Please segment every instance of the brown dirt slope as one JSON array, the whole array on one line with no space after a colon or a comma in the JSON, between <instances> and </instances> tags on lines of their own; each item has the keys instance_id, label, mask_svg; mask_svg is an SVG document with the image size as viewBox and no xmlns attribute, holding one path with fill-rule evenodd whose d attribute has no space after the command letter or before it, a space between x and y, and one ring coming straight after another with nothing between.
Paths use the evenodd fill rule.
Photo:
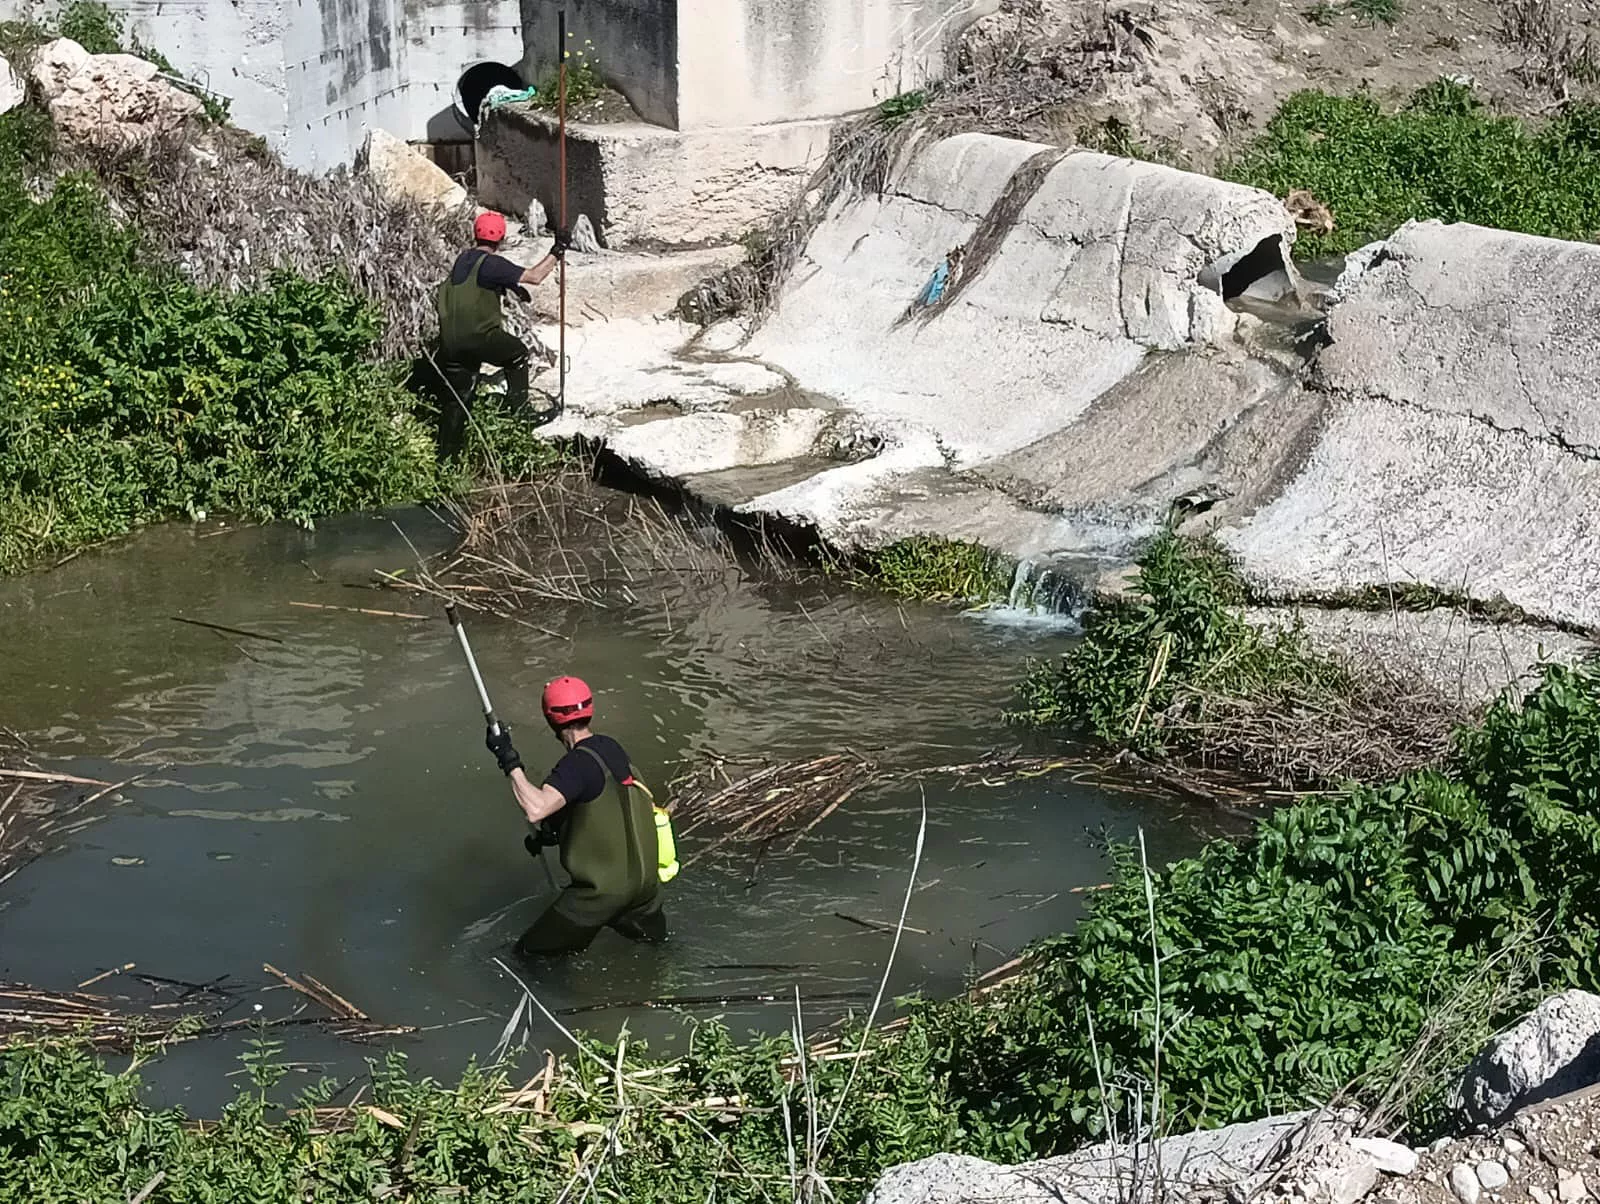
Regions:
<instances>
[{"instance_id":1,"label":"brown dirt slope","mask_svg":"<svg viewBox=\"0 0 1600 1204\"><path fill-rule=\"evenodd\" d=\"M1196 168L1209 168L1222 153L1253 136L1288 95L1309 87L1343 95L1366 89L1395 104L1441 75L1470 79L1496 108L1527 116L1547 115L1567 99L1600 97L1600 5L1588 0L1165 0L1161 3L1102 4L1097 0L1004 0L1001 11L981 20L965 34L959 63L966 85L991 94L994 125L1049 142L1107 144L1126 134ZM1369 14L1388 11L1393 25Z\"/></svg>"}]
</instances>

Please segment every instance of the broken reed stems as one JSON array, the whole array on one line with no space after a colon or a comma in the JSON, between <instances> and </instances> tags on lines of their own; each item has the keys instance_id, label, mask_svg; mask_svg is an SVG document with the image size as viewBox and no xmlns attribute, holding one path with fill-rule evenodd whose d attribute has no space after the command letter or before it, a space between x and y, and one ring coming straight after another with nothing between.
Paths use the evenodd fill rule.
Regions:
<instances>
[{"instance_id":1,"label":"broken reed stems","mask_svg":"<svg viewBox=\"0 0 1600 1204\"><path fill-rule=\"evenodd\" d=\"M770 579L799 580L813 572L787 556L763 532L752 555L739 553L726 533L687 514L670 513L659 500L603 494L592 481L592 467L580 461L541 481L511 485L497 482L441 507L441 514L461 536L454 550L419 562L414 571L376 574L383 585L407 592L425 594L532 626L520 613L559 604L601 608L638 605L640 588L648 584L727 586L741 579L747 568Z\"/></svg>"},{"instance_id":2,"label":"broken reed stems","mask_svg":"<svg viewBox=\"0 0 1600 1204\"><path fill-rule=\"evenodd\" d=\"M306 1015L302 1007L286 1014L229 1019L227 1015L245 999L243 991L212 984L192 984L146 975L130 975L131 963L87 980L88 985L121 974L148 986L151 995L144 1000L88 993L80 989L60 993L19 984L0 984L0 1043L54 1037L83 1040L103 1051L127 1052L148 1044L167 1045L228 1032L260 1028L317 1026L345 1039L362 1040L413 1033L413 1026L380 1024L309 974L300 982L266 964L265 970L328 1014ZM161 1000L163 991L177 992L175 999Z\"/></svg>"},{"instance_id":3,"label":"broken reed stems","mask_svg":"<svg viewBox=\"0 0 1600 1204\"><path fill-rule=\"evenodd\" d=\"M27 760L21 739L13 736L0 749L0 761L11 762L0 766L0 885L6 882L27 864L54 847L64 838L101 818L97 813L86 814L96 803L138 780L134 777L115 782L43 770ZM78 791L82 787L96 787L91 791Z\"/></svg>"},{"instance_id":4,"label":"broken reed stems","mask_svg":"<svg viewBox=\"0 0 1600 1204\"><path fill-rule=\"evenodd\" d=\"M680 839L712 825L719 831L714 840L682 860L686 867L730 845L763 844L763 848L784 837L789 849L848 801L864 791L892 785L942 778L964 785L994 788L1039 777L1054 776L1099 789L1127 793L1148 793L1152 787L1235 810L1262 801L1264 786L1222 771L1177 771L1150 765L1131 757L1041 756L999 753L971 762L912 768L885 767L854 751L794 761L762 763L735 778L729 774L730 761L714 755L671 781L665 794L673 800L666 804Z\"/></svg>"}]
</instances>

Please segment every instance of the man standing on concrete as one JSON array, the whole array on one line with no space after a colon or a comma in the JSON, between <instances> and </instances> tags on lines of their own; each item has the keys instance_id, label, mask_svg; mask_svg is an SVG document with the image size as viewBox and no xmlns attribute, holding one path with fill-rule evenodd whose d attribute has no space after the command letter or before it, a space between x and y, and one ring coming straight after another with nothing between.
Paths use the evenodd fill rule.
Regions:
<instances>
[{"instance_id":1,"label":"man standing on concrete","mask_svg":"<svg viewBox=\"0 0 1600 1204\"><path fill-rule=\"evenodd\" d=\"M528 778L505 726L490 727L485 742L511 783L515 799L535 831L526 841L536 855L551 833L571 882L519 940L515 951L523 958L582 951L605 926L635 941L660 942L667 939L667 925L660 901L660 868L656 821L651 802L634 778L628 756L617 740L592 732L593 700L589 687L579 679L563 675L545 686L541 707L554 735L567 751L539 786Z\"/></svg>"},{"instance_id":2,"label":"man standing on concrete","mask_svg":"<svg viewBox=\"0 0 1600 1204\"><path fill-rule=\"evenodd\" d=\"M474 246L460 253L449 276L438 288L435 299L440 323L439 370L445 386L440 402L440 456L451 456L460 450L481 364L488 363L504 368L507 385L507 402L514 413L520 414L529 407L529 346L504 328L501 301L508 290L529 301L522 285L539 285L551 274L570 245L570 234L558 230L552 250L537 264L523 269L497 253L506 235L506 221L499 213L483 212L474 220ZM536 425L555 418L555 409L533 415Z\"/></svg>"}]
</instances>

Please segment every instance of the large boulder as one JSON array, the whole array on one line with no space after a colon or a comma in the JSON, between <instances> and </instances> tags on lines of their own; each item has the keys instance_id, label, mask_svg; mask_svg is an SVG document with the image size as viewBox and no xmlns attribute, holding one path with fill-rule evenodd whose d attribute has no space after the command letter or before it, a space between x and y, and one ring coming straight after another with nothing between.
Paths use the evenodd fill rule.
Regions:
<instances>
[{"instance_id":1,"label":"large boulder","mask_svg":"<svg viewBox=\"0 0 1600 1204\"><path fill-rule=\"evenodd\" d=\"M358 158L358 164L367 172L384 195L396 200L404 199L445 211L454 211L468 202L467 190L417 149L386 131L375 127L369 133Z\"/></svg>"},{"instance_id":2,"label":"large boulder","mask_svg":"<svg viewBox=\"0 0 1600 1204\"><path fill-rule=\"evenodd\" d=\"M92 56L79 44L70 38L58 38L39 48L32 57L30 74L45 100L49 101L60 95L69 80L86 66Z\"/></svg>"},{"instance_id":3,"label":"large boulder","mask_svg":"<svg viewBox=\"0 0 1600 1204\"><path fill-rule=\"evenodd\" d=\"M129 148L179 130L204 111L197 97L160 77L157 66L147 60L131 54L91 55L71 39L59 39L39 49L32 64L32 77L49 104L49 113L60 134L72 141L109 148Z\"/></svg>"},{"instance_id":4,"label":"large boulder","mask_svg":"<svg viewBox=\"0 0 1600 1204\"><path fill-rule=\"evenodd\" d=\"M1465 1126L1493 1126L1501 1123L1522 1107L1600 1082L1600 996L1579 990L1570 990L1546 999L1529 1015L1495 1039L1470 1063L1452 1101L1457 1119Z\"/></svg>"},{"instance_id":5,"label":"large boulder","mask_svg":"<svg viewBox=\"0 0 1600 1204\"><path fill-rule=\"evenodd\" d=\"M868 1194L865 1204L1117 1204L1247 1197L1272 1187L1271 1198L1297 1198L1333 1204L1352 1204L1366 1195L1384 1174L1408 1174L1416 1165L1408 1150L1392 1143L1351 1137L1358 1118L1352 1113L1304 1112L1164 1138L1152 1145L1100 1144L1066 1156L1013 1166L1001 1166L968 1156L942 1154L888 1170Z\"/></svg>"}]
</instances>

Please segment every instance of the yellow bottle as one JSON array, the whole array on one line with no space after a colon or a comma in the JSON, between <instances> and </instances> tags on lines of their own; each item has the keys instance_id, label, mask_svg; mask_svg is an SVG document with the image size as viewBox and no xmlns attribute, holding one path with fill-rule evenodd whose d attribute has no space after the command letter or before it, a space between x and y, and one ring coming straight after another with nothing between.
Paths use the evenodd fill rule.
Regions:
<instances>
[{"instance_id":1,"label":"yellow bottle","mask_svg":"<svg viewBox=\"0 0 1600 1204\"><path fill-rule=\"evenodd\" d=\"M658 880L664 884L676 877L680 869L676 854L675 839L669 815L664 809L654 803L654 795L642 781L634 777L631 782L639 788L652 803L658 848Z\"/></svg>"},{"instance_id":2,"label":"yellow bottle","mask_svg":"<svg viewBox=\"0 0 1600 1204\"><path fill-rule=\"evenodd\" d=\"M660 883L667 883L677 876L680 868L676 855L675 840L669 814L660 807L653 807L658 849L658 875Z\"/></svg>"}]
</instances>

